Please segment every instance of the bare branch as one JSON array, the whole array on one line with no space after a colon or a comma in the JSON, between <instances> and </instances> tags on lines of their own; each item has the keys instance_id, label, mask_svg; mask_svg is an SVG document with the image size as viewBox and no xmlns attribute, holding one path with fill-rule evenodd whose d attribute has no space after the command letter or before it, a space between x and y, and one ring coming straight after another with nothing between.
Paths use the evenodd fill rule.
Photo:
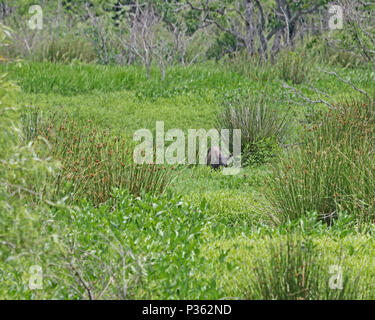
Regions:
<instances>
[{"instance_id":1,"label":"bare branch","mask_svg":"<svg viewBox=\"0 0 375 320\"><path fill-rule=\"evenodd\" d=\"M349 85L356 91L364 95L370 100L372 101L373 100L366 91L355 86L350 80L346 80L339 76L336 72L324 70L322 70L323 72L334 76L341 81Z\"/></svg>"},{"instance_id":2,"label":"bare branch","mask_svg":"<svg viewBox=\"0 0 375 320\"><path fill-rule=\"evenodd\" d=\"M333 105L320 97L318 90L314 88L315 93L319 96L319 99L317 100L313 100L306 96L295 88L285 83L283 84L284 88L291 90L298 96L305 101L311 104L324 104L330 108L332 110L336 109Z\"/></svg>"}]
</instances>

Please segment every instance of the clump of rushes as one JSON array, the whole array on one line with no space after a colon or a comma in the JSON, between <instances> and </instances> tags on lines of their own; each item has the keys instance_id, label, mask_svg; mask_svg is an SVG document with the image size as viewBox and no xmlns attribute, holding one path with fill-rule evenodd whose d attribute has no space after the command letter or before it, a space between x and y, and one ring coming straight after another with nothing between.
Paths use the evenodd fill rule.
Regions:
<instances>
[{"instance_id":1,"label":"clump of rushes","mask_svg":"<svg viewBox=\"0 0 375 320\"><path fill-rule=\"evenodd\" d=\"M374 151L375 133L375 102L367 98L356 98L340 103L335 109L327 112L305 130L301 145L281 159L280 163L274 167L274 173L268 181L269 188L266 193L268 199L272 205L272 217L278 222L296 219L310 212L316 212L325 220L332 223L338 212L345 212L355 215L359 226L375 222L375 155Z\"/></svg>"},{"instance_id":2,"label":"clump of rushes","mask_svg":"<svg viewBox=\"0 0 375 320\"><path fill-rule=\"evenodd\" d=\"M304 52L287 51L280 54L280 57L278 63L279 74L280 78L286 81L291 82L294 84L300 84L304 82L309 73L311 66L311 58L308 58Z\"/></svg>"},{"instance_id":3,"label":"clump of rushes","mask_svg":"<svg viewBox=\"0 0 375 320\"><path fill-rule=\"evenodd\" d=\"M245 293L249 299L305 300L342 299L361 299L364 294L362 293L367 291L360 287L359 279L360 275L352 275L349 267L345 266L343 255L342 253L338 256L338 260L333 262L326 259L323 253L318 251L311 239L303 239L297 236L288 236L283 242L270 240L267 256L264 260L257 258L253 270L255 277L251 286L251 290L247 289ZM333 281L333 273L339 276L337 280Z\"/></svg>"},{"instance_id":4,"label":"clump of rushes","mask_svg":"<svg viewBox=\"0 0 375 320\"><path fill-rule=\"evenodd\" d=\"M266 162L275 155L280 143L286 138L289 121L288 116L288 112L283 112L282 116L280 111L276 109L272 101L265 94L261 97L236 95L225 100L223 111L219 113L216 119L216 127L219 131L222 129L228 129L231 131L237 129L241 129L241 141L242 159L245 164L261 164ZM229 141L231 151L232 149L232 136Z\"/></svg>"},{"instance_id":5,"label":"clump of rushes","mask_svg":"<svg viewBox=\"0 0 375 320\"><path fill-rule=\"evenodd\" d=\"M133 153L129 143L124 138L112 135L110 129L104 130L97 130L90 119L84 126L80 125L67 114L63 116L54 114L50 119L38 122L42 124L38 129L38 134L46 139L51 145L52 156L61 162L61 168L56 177L56 195L71 194L73 202L84 198L95 204L103 203L110 198L114 188L128 190L131 194L138 196L145 192L152 194L163 194L175 175L174 167L164 166L153 164L136 164L133 160Z\"/></svg>"}]
</instances>

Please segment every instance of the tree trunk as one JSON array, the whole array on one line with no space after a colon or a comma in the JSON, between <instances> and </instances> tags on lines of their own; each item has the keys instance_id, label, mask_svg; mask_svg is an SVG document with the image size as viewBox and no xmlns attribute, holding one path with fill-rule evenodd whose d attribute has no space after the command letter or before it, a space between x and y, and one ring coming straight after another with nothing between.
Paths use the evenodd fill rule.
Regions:
<instances>
[{"instance_id":1,"label":"tree trunk","mask_svg":"<svg viewBox=\"0 0 375 320\"><path fill-rule=\"evenodd\" d=\"M281 40L282 33L280 30L275 36L273 45L271 51L271 62L274 63L277 55L280 50Z\"/></svg>"},{"instance_id":2,"label":"tree trunk","mask_svg":"<svg viewBox=\"0 0 375 320\"><path fill-rule=\"evenodd\" d=\"M254 5L253 0L244 0L245 13L246 23L246 29L245 44L247 49L251 56L253 56L255 52L254 51L254 44L255 30L253 22L254 9Z\"/></svg>"}]
</instances>

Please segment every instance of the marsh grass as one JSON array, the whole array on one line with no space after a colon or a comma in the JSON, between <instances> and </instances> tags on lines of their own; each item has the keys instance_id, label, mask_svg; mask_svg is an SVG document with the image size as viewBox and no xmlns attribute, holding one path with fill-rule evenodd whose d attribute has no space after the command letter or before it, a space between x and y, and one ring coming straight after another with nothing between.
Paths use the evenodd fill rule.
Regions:
<instances>
[{"instance_id":1,"label":"marsh grass","mask_svg":"<svg viewBox=\"0 0 375 320\"><path fill-rule=\"evenodd\" d=\"M143 69L136 67L86 65L75 62L71 64L47 63L0 64L0 69L17 81L23 91L7 102L1 97L0 126L9 125L8 129L0 133L0 173L1 182L6 181L8 188L0 187L0 242L1 250L0 261L3 279L0 289L0 297L20 299L89 299L88 292L77 275L79 271L95 299L216 299L231 297L259 299L268 294L272 298L300 299L324 298L359 298L358 289L367 298L364 283L371 283L374 273L368 262L353 295L334 291L327 286L328 262L342 266L350 284L361 268L363 256L374 256L374 244L371 236L358 231L355 217L367 219L373 210L368 204L373 196L373 160L370 148L358 158L352 157L354 148L337 143L347 132L352 138L353 144L344 143L361 149L365 130L355 131L360 121L347 124L335 136L330 124L338 125L334 119L324 127L330 134L323 147L318 145L325 114L310 120L311 129L301 141L310 141L317 150L330 151L325 155L319 151L319 166L311 154L302 157L295 168L288 169L287 180L293 187L279 192L271 211L280 222L302 214L301 218L272 228L265 213L269 207L269 201L263 197L264 180L270 173L270 165L254 168L244 168L244 174L232 177L213 172L205 167L190 167L166 196L161 196L157 187L153 197L147 189L154 182L153 166L136 166L124 161L124 168L117 160L131 157L129 140L117 136L144 127L154 126L154 119L170 119L170 124L183 128L211 128L217 108L223 97L250 91L268 96L278 112L284 112L283 106L275 103L282 95L278 69L248 64L248 76L243 76L241 69L223 72L216 64L170 68L162 84L156 69L151 71L151 79L147 81ZM31 104L43 106L44 114L24 115L25 128L16 133L10 129L19 114L15 113L5 120L2 107L11 108L16 104ZM44 290L30 290L27 285L28 266L37 264L44 267ZM74 204L41 207L29 190L46 200L49 187L56 200L69 193ZM337 97L345 95L342 84L322 76L315 84ZM345 75L367 89L371 75L362 70L345 71ZM313 237L319 248L310 248L301 239L285 243L285 235L300 233ZM309 285L301 281L299 262L306 262ZM173 180L173 169L160 167L160 181L168 174L167 185ZM69 109L69 116L49 114L47 110L56 110L60 104ZM337 254L342 239L350 254L343 260ZM256 281L252 282L254 257L260 267ZM303 205L303 210L318 207L319 211L310 216L297 210ZM52 159L60 159L60 170L52 168ZM305 180L302 165L313 168ZM268 248L264 238L272 235L272 250ZM284 180L275 180L278 190L285 187ZM333 190L340 191L336 201L330 201ZM62 242L63 253L59 251L55 236ZM328 228L322 219L328 213L325 221L335 224ZM322 275L319 283L315 277L319 269ZM20 132L26 138L14 141ZM249 254L250 245L257 256ZM182 193L185 200L173 195ZM231 249L230 256L221 253ZM372 143L369 133L367 147ZM110 191L112 187L126 190ZM353 114L348 114L345 119L350 120ZM311 189L301 193L307 185ZM127 295L122 291L128 285ZM47 173L51 168L56 174ZM114 126L113 131L104 128ZM116 240L110 233L116 232Z\"/></svg>"},{"instance_id":2,"label":"marsh grass","mask_svg":"<svg viewBox=\"0 0 375 320\"><path fill-rule=\"evenodd\" d=\"M137 98L142 99L147 98L152 99L172 97L184 94L206 94L212 90L225 92L229 89L238 89L246 86L243 76L221 70L210 64L192 66L188 68L180 66L175 66L168 68L164 81L160 81L160 72L156 67L151 68L150 80L148 80L142 68L136 65L124 67L111 65L103 66L95 64L73 63L67 64L44 62L24 62L21 66L14 64L0 64L0 71L8 72L24 91L29 93L48 94L53 93L68 96L98 92L107 93L117 91L133 91Z\"/></svg>"},{"instance_id":3,"label":"marsh grass","mask_svg":"<svg viewBox=\"0 0 375 320\"><path fill-rule=\"evenodd\" d=\"M259 81L264 82L274 81L279 75L277 68L274 68L271 63L262 61L261 56L255 56L251 57L246 50L244 51L236 52L231 55L233 56L224 56L219 62L222 67L229 71L235 72L255 81Z\"/></svg>"},{"instance_id":4,"label":"marsh grass","mask_svg":"<svg viewBox=\"0 0 375 320\"><path fill-rule=\"evenodd\" d=\"M347 212L356 216L358 223L373 222L375 218L374 213L375 199L374 168L375 108L374 101L364 98L353 98L337 105L335 110L325 113L317 122L306 128L301 145L290 152L274 167L274 174L268 179L269 185L269 190L266 194L275 211L274 218L280 222L297 218L309 212L317 212L319 216L331 224L339 212Z\"/></svg>"},{"instance_id":5,"label":"marsh grass","mask_svg":"<svg viewBox=\"0 0 375 320\"><path fill-rule=\"evenodd\" d=\"M55 63L70 63L74 61L78 61L86 63L92 63L96 61L97 57L93 47L89 42L79 38L68 37L61 39L55 37L53 38L49 38L41 43L35 50L35 51L30 58L34 61L43 61Z\"/></svg>"},{"instance_id":6,"label":"marsh grass","mask_svg":"<svg viewBox=\"0 0 375 320\"><path fill-rule=\"evenodd\" d=\"M223 111L217 117L216 122L216 126L218 130L223 128L231 130L237 129L241 129L241 151L245 162L260 164L265 162L274 156L278 146L285 138L287 133L288 118L288 114L281 115L271 103L269 99L262 97L259 98L251 96L244 97L240 96L236 96L228 101L224 102L225 106ZM232 143L229 147L232 148Z\"/></svg>"},{"instance_id":7,"label":"marsh grass","mask_svg":"<svg viewBox=\"0 0 375 320\"><path fill-rule=\"evenodd\" d=\"M272 241L269 244L267 257L265 260L257 259L254 269L255 278L252 292L248 298L259 299L295 300L350 299L358 299L362 298L362 291L359 290L359 276L353 278L350 273L350 269L345 267L344 258L342 252L337 258L336 264L331 264L315 246L311 239L303 239L297 236L288 236L285 241L278 240L278 242ZM330 265L339 266L342 271L340 280L339 268L330 271ZM332 281L330 283L330 278L335 275L335 271L337 277L336 282ZM338 288L330 288L333 282Z\"/></svg>"},{"instance_id":8,"label":"marsh grass","mask_svg":"<svg viewBox=\"0 0 375 320\"><path fill-rule=\"evenodd\" d=\"M175 167L152 164L136 164L133 160L132 144L124 138L112 134L110 129L104 130L97 130L92 121L88 120L85 125L80 125L66 113L58 112L42 117L40 109L31 108L26 110L22 117L27 138L33 139L37 135L43 137L50 145L50 150L52 157L60 162L60 169L54 179L56 196L63 194L71 195L73 202L85 198L95 204L103 203L110 198L114 188L128 190L131 194L138 196L145 192L153 194L162 194L170 184L176 171Z\"/></svg>"},{"instance_id":9,"label":"marsh grass","mask_svg":"<svg viewBox=\"0 0 375 320\"><path fill-rule=\"evenodd\" d=\"M300 84L304 82L308 76L310 72L312 63L308 57L303 51L299 50L300 51L290 51L282 52L279 57L277 62L276 69L278 69L280 78L288 82L292 82L294 84Z\"/></svg>"}]
</instances>

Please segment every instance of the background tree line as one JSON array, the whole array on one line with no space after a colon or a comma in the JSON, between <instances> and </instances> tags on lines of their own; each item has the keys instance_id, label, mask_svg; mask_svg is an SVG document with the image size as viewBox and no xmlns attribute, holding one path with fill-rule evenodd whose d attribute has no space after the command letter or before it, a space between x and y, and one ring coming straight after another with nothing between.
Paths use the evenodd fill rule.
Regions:
<instances>
[{"instance_id":1,"label":"background tree line","mask_svg":"<svg viewBox=\"0 0 375 320\"><path fill-rule=\"evenodd\" d=\"M241 54L258 63L269 62L274 63L281 51L296 51L301 48L319 50L329 54L342 52L341 60L361 60L361 62L374 62L374 22L371 18L375 8L374 1L322 0L269 0L265 1L251 0L185 0L181 1L171 0L113 0L109 1L95 0L65 0L49 1L43 0L39 3L43 10L44 30L29 30L27 22L31 15L28 8L35 2L27 0L16 1L0 1L0 21L14 30L16 40L12 47L2 48L2 55L43 60L66 62L77 60L88 62L94 61L103 64L129 64L141 63L145 68L149 78L152 65L158 65L163 79L168 65L175 64L187 65L212 59L216 60ZM343 9L345 21L343 30L329 30L328 22L333 16L328 9L333 5L340 5ZM353 47L353 41L359 45Z\"/></svg>"}]
</instances>

